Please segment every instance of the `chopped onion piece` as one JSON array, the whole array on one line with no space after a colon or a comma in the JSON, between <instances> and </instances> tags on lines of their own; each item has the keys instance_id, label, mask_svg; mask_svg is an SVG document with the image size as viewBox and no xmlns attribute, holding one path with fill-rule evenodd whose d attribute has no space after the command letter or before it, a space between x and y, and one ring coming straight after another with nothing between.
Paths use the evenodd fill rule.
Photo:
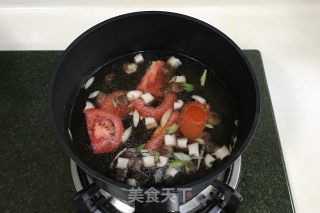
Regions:
<instances>
[{"instance_id":1,"label":"chopped onion piece","mask_svg":"<svg viewBox=\"0 0 320 213\"><path fill-rule=\"evenodd\" d=\"M169 82L170 83L171 83L175 82L176 78L176 76L175 76L171 78Z\"/></svg>"},{"instance_id":2,"label":"chopped onion piece","mask_svg":"<svg viewBox=\"0 0 320 213\"><path fill-rule=\"evenodd\" d=\"M167 122L171 114L172 110L173 109L168 109L163 115L160 122L160 126L164 126Z\"/></svg>"},{"instance_id":3,"label":"chopped onion piece","mask_svg":"<svg viewBox=\"0 0 320 213\"><path fill-rule=\"evenodd\" d=\"M165 142L165 145L168 146L175 146L176 144L176 139L175 135L165 135L165 140L164 138Z\"/></svg>"},{"instance_id":4,"label":"chopped onion piece","mask_svg":"<svg viewBox=\"0 0 320 213\"><path fill-rule=\"evenodd\" d=\"M118 159L127 149L128 148L125 148L119 152L111 162L109 168L112 169L114 165L114 161Z\"/></svg>"},{"instance_id":5,"label":"chopped onion piece","mask_svg":"<svg viewBox=\"0 0 320 213\"><path fill-rule=\"evenodd\" d=\"M181 65L182 63L179 59L173 56L171 56L167 61L167 62L171 67L175 69Z\"/></svg>"},{"instance_id":6,"label":"chopped onion piece","mask_svg":"<svg viewBox=\"0 0 320 213\"><path fill-rule=\"evenodd\" d=\"M127 74L131 74L137 71L137 64L133 63L129 63L131 64L127 64L126 67L125 71Z\"/></svg>"},{"instance_id":7,"label":"chopped onion piece","mask_svg":"<svg viewBox=\"0 0 320 213\"><path fill-rule=\"evenodd\" d=\"M202 145L204 145L205 142L204 141L202 138L199 138L195 139L195 141Z\"/></svg>"},{"instance_id":8,"label":"chopped onion piece","mask_svg":"<svg viewBox=\"0 0 320 213\"><path fill-rule=\"evenodd\" d=\"M73 137L71 132L69 128L68 127L68 132L70 140L73 141Z\"/></svg>"},{"instance_id":9,"label":"chopped onion piece","mask_svg":"<svg viewBox=\"0 0 320 213\"><path fill-rule=\"evenodd\" d=\"M234 124L236 124L234 125L238 127L239 123L239 120L235 120Z\"/></svg>"},{"instance_id":10,"label":"chopped onion piece","mask_svg":"<svg viewBox=\"0 0 320 213\"><path fill-rule=\"evenodd\" d=\"M132 178L128 178L130 179L127 179L127 184L133 186L137 186L137 182L136 179Z\"/></svg>"},{"instance_id":11,"label":"chopped onion piece","mask_svg":"<svg viewBox=\"0 0 320 213\"><path fill-rule=\"evenodd\" d=\"M224 145L221 147L214 153L215 157L221 160L225 158L227 156L231 154L229 149Z\"/></svg>"},{"instance_id":12,"label":"chopped onion piece","mask_svg":"<svg viewBox=\"0 0 320 213\"><path fill-rule=\"evenodd\" d=\"M151 156L147 156L143 157L142 158L144 164L144 167L151 167L155 166L155 157L150 155Z\"/></svg>"},{"instance_id":13,"label":"chopped onion piece","mask_svg":"<svg viewBox=\"0 0 320 213\"><path fill-rule=\"evenodd\" d=\"M131 136L132 132L132 126L131 126L125 130L122 137L122 142L123 142L127 141L130 136Z\"/></svg>"},{"instance_id":14,"label":"chopped onion piece","mask_svg":"<svg viewBox=\"0 0 320 213\"><path fill-rule=\"evenodd\" d=\"M91 102L87 101L86 100L86 105L84 109L85 110L89 109L94 108L94 106Z\"/></svg>"},{"instance_id":15,"label":"chopped onion piece","mask_svg":"<svg viewBox=\"0 0 320 213\"><path fill-rule=\"evenodd\" d=\"M178 99L175 103L174 101L174 110L178 110L179 109L183 106L184 102L183 101L179 99L179 101Z\"/></svg>"},{"instance_id":16,"label":"chopped onion piece","mask_svg":"<svg viewBox=\"0 0 320 213\"><path fill-rule=\"evenodd\" d=\"M183 148L187 148L188 139L186 138L179 138L178 140L177 138L177 143L178 147Z\"/></svg>"},{"instance_id":17,"label":"chopped onion piece","mask_svg":"<svg viewBox=\"0 0 320 213\"><path fill-rule=\"evenodd\" d=\"M134 60L136 64L140 64L144 62L144 59L141 53L137 54L134 58Z\"/></svg>"},{"instance_id":18,"label":"chopped onion piece","mask_svg":"<svg viewBox=\"0 0 320 213\"><path fill-rule=\"evenodd\" d=\"M212 167L212 164L215 160L215 158L211 156L211 155L207 153L204 159L205 165L210 168Z\"/></svg>"},{"instance_id":19,"label":"chopped onion piece","mask_svg":"<svg viewBox=\"0 0 320 213\"><path fill-rule=\"evenodd\" d=\"M145 120L145 125L147 129L157 128L156 127L158 126L156 120L154 118L150 117L146 117Z\"/></svg>"},{"instance_id":20,"label":"chopped onion piece","mask_svg":"<svg viewBox=\"0 0 320 213\"><path fill-rule=\"evenodd\" d=\"M155 98L149 93L144 93L146 94L142 94L141 97L145 103L146 104L148 104L152 102L152 100L153 102Z\"/></svg>"},{"instance_id":21,"label":"chopped onion piece","mask_svg":"<svg viewBox=\"0 0 320 213\"><path fill-rule=\"evenodd\" d=\"M164 156L160 156L159 159L159 161L156 165L159 167L164 167L168 162L169 158Z\"/></svg>"},{"instance_id":22,"label":"chopped onion piece","mask_svg":"<svg viewBox=\"0 0 320 213\"><path fill-rule=\"evenodd\" d=\"M206 102L206 101L203 97L196 95L192 95L192 98L197 101L201 103L201 104L205 104Z\"/></svg>"},{"instance_id":23,"label":"chopped onion piece","mask_svg":"<svg viewBox=\"0 0 320 213\"><path fill-rule=\"evenodd\" d=\"M117 159L117 163L116 168L121 169L126 169L128 165L129 161L129 160L128 158L124 158L120 157Z\"/></svg>"},{"instance_id":24,"label":"chopped onion piece","mask_svg":"<svg viewBox=\"0 0 320 213\"><path fill-rule=\"evenodd\" d=\"M91 86L95 79L95 77L92 77L85 83L84 88L87 89Z\"/></svg>"},{"instance_id":25,"label":"chopped onion piece","mask_svg":"<svg viewBox=\"0 0 320 213\"><path fill-rule=\"evenodd\" d=\"M174 168L170 167L166 170L166 175L168 176L175 177L178 172L178 170Z\"/></svg>"},{"instance_id":26,"label":"chopped onion piece","mask_svg":"<svg viewBox=\"0 0 320 213\"><path fill-rule=\"evenodd\" d=\"M127 95L128 100L132 100L140 98L140 97L143 93L141 91L137 90L132 90L128 92Z\"/></svg>"},{"instance_id":27,"label":"chopped onion piece","mask_svg":"<svg viewBox=\"0 0 320 213\"><path fill-rule=\"evenodd\" d=\"M199 170L201 163L204 153L205 149L203 146L200 152L200 156L197 163L197 169Z\"/></svg>"},{"instance_id":28,"label":"chopped onion piece","mask_svg":"<svg viewBox=\"0 0 320 213\"><path fill-rule=\"evenodd\" d=\"M158 169L154 174L154 179L155 183L159 183L161 181L163 174L162 173L162 169Z\"/></svg>"},{"instance_id":29,"label":"chopped onion piece","mask_svg":"<svg viewBox=\"0 0 320 213\"><path fill-rule=\"evenodd\" d=\"M211 124L208 123L204 125L206 126L204 127L212 129L215 127Z\"/></svg>"},{"instance_id":30,"label":"chopped onion piece","mask_svg":"<svg viewBox=\"0 0 320 213\"><path fill-rule=\"evenodd\" d=\"M137 127L139 123L139 114L137 110L134 110L133 115L133 121L134 127Z\"/></svg>"},{"instance_id":31,"label":"chopped onion piece","mask_svg":"<svg viewBox=\"0 0 320 213\"><path fill-rule=\"evenodd\" d=\"M176 76L175 82L181 83L185 83L186 82L186 78L183 74L182 76Z\"/></svg>"},{"instance_id":32,"label":"chopped onion piece","mask_svg":"<svg viewBox=\"0 0 320 213\"><path fill-rule=\"evenodd\" d=\"M200 85L203 86L205 85L206 78L207 72L207 70L205 69L200 79Z\"/></svg>"},{"instance_id":33,"label":"chopped onion piece","mask_svg":"<svg viewBox=\"0 0 320 213\"><path fill-rule=\"evenodd\" d=\"M88 97L90 99L95 98L99 93L99 91L94 91L96 92L92 92Z\"/></svg>"},{"instance_id":34,"label":"chopped onion piece","mask_svg":"<svg viewBox=\"0 0 320 213\"><path fill-rule=\"evenodd\" d=\"M185 154L181 152L175 152L174 155L177 159L184 161L191 161L191 157L190 156Z\"/></svg>"},{"instance_id":35,"label":"chopped onion piece","mask_svg":"<svg viewBox=\"0 0 320 213\"><path fill-rule=\"evenodd\" d=\"M189 155L192 156L192 155L195 156L199 156L199 144L197 143L193 143L188 145Z\"/></svg>"}]
</instances>

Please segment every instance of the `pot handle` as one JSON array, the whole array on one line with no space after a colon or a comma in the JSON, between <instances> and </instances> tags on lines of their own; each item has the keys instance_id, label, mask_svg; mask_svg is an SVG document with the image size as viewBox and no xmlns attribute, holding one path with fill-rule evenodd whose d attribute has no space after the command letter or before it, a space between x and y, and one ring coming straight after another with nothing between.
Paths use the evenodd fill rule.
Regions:
<instances>
[{"instance_id":1,"label":"pot handle","mask_svg":"<svg viewBox=\"0 0 320 213\"><path fill-rule=\"evenodd\" d=\"M216 198L217 200L217 204L216 209L217 211L217 208L221 210L217 212L233 213L236 212L239 206L239 205L243 200L243 199L239 192L234 189L228 185L220 181L215 181L212 185L215 187L220 194L221 195Z\"/></svg>"},{"instance_id":2,"label":"pot handle","mask_svg":"<svg viewBox=\"0 0 320 213\"><path fill-rule=\"evenodd\" d=\"M106 208L104 207L107 201L105 197L103 196L97 196L97 194L101 192L99 192L100 188L94 183L76 193L74 197L74 205L77 213L85 213L102 212L98 210L100 210Z\"/></svg>"}]
</instances>

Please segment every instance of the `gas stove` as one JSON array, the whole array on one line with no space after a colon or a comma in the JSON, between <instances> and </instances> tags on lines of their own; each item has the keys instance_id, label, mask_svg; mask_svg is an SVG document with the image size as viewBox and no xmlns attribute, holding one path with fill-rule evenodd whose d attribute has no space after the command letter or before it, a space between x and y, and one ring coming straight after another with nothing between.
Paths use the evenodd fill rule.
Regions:
<instances>
[{"instance_id":1,"label":"gas stove","mask_svg":"<svg viewBox=\"0 0 320 213\"><path fill-rule=\"evenodd\" d=\"M76 197L77 207L78 212L110 213L131 213L136 212L135 205L134 203L130 203L113 196L103 189L95 189L95 191L91 196L87 189L91 187L97 187L94 182L75 162L71 160L70 165L72 177L75 189L78 193ZM182 213L193 213L197 212L206 213L218 213L223 212L223 204L225 200L215 185L209 185L209 186L189 200L179 205L177 210ZM218 175L217 180L225 184L235 190L238 184L241 168L241 156L233 164L233 165ZM161 209L165 212L171 212L173 209ZM236 191L235 193L241 201L242 197ZM86 195L84 199L82 192L86 189ZM90 197L86 197L88 193ZM153 211L151 208L149 212Z\"/></svg>"}]
</instances>

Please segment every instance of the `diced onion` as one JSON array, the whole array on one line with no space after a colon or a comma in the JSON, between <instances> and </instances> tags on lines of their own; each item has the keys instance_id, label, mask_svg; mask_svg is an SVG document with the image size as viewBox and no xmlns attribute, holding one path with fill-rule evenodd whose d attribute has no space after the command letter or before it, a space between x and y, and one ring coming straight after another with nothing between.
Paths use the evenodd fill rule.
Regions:
<instances>
[{"instance_id":1,"label":"diced onion","mask_svg":"<svg viewBox=\"0 0 320 213\"><path fill-rule=\"evenodd\" d=\"M127 141L130 136L131 136L132 130L132 126L131 126L125 130L122 137L122 142L123 142Z\"/></svg>"},{"instance_id":2,"label":"diced onion","mask_svg":"<svg viewBox=\"0 0 320 213\"><path fill-rule=\"evenodd\" d=\"M205 104L206 102L206 101L203 97L196 95L192 95L192 98L197 101L201 103L201 104Z\"/></svg>"},{"instance_id":3,"label":"diced onion","mask_svg":"<svg viewBox=\"0 0 320 213\"><path fill-rule=\"evenodd\" d=\"M185 83L186 82L186 78L183 74L182 76L176 76L175 82L180 83Z\"/></svg>"},{"instance_id":4,"label":"diced onion","mask_svg":"<svg viewBox=\"0 0 320 213\"><path fill-rule=\"evenodd\" d=\"M99 91L94 91L96 92L92 92L88 97L90 99L95 98L99 93Z\"/></svg>"},{"instance_id":5,"label":"diced onion","mask_svg":"<svg viewBox=\"0 0 320 213\"><path fill-rule=\"evenodd\" d=\"M154 118L150 117L146 117L145 120L145 125L147 129L157 128L156 127L158 126L156 120Z\"/></svg>"},{"instance_id":6,"label":"diced onion","mask_svg":"<svg viewBox=\"0 0 320 213\"><path fill-rule=\"evenodd\" d=\"M160 122L160 126L164 126L167 122L171 114L172 110L173 109L168 109L163 115Z\"/></svg>"},{"instance_id":7,"label":"diced onion","mask_svg":"<svg viewBox=\"0 0 320 213\"><path fill-rule=\"evenodd\" d=\"M149 93L144 93L146 94L142 94L141 97L145 103L146 104L148 104L152 102L155 98Z\"/></svg>"},{"instance_id":8,"label":"diced onion","mask_svg":"<svg viewBox=\"0 0 320 213\"><path fill-rule=\"evenodd\" d=\"M173 56L171 56L167 61L167 62L171 67L175 69L181 65L182 63L179 59Z\"/></svg>"},{"instance_id":9,"label":"diced onion","mask_svg":"<svg viewBox=\"0 0 320 213\"><path fill-rule=\"evenodd\" d=\"M86 105L84 109L85 110L89 109L94 108L94 106L91 102L87 101L86 100Z\"/></svg>"},{"instance_id":10,"label":"diced onion","mask_svg":"<svg viewBox=\"0 0 320 213\"><path fill-rule=\"evenodd\" d=\"M215 127L211 124L208 123L204 125L206 126L204 127L212 129Z\"/></svg>"},{"instance_id":11,"label":"diced onion","mask_svg":"<svg viewBox=\"0 0 320 213\"><path fill-rule=\"evenodd\" d=\"M125 72L128 74L131 74L137 71L137 64L133 63L129 64L127 64Z\"/></svg>"},{"instance_id":12,"label":"diced onion","mask_svg":"<svg viewBox=\"0 0 320 213\"><path fill-rule=\"evenodd\" d=\"M197 143L191 143L193 144L189 144L188 147L189 155L192 156L192 155L195 156L199 156L199 144Z\"/></svg>"},{"instance_id":13,"label":"diced onion","mask_svg":"<svg viewBox=\"0 0 320 213\"><path fill-rule=\"evenodd\" d=\"M176 139L175 135L165 135L165 140L164 138L165 142L165 145L168 146L175 146L176 144Z\"/></svg>"},{"instance_id":14,"label":"diced onion","mask_svg":"<svg viewBox=\"0 0 320 213\"><path fill-rule=\"evenodd\" d=\"M126 148L125 148L121 150L115 157L111 162L109 168L112 169L114 165L115 160L116 160L128 149Z\"/></svg>"},{"instance_id":15,"label":"diced onion","mask_svg":"<svg viewBox=\"0 0 320 213\"><path fill-rule=\"evenodd\" d=\"M158 169L154 174L154 179L155 183L159 183L161 180L163 175L162 172L163 172L162 169Z\"/></svg>"},{"instance_id":16,"label":"diced onion","mask_svg":"<svg viewBox=\"0 0 320 213\"><path fill-rule=\"evenodd\" d=\"M158 167L164 167L167 163L169 159L169 158L164 156L160 156L159 158L159 162L157 164Z\"/></svg>"},{"instance_id":17,"label":"diced onion","mask_svg":"<svg viewBox=\"0 0 320 213\"><path fill-rule=\"evenodd\" d=\"M127 184L133 186L137 186L137 182L136 179L132 178L128 178L130 179L127 179Z\"/></svg>"},{"instance_id":18,"label":"diced onion","mask_svg":"<svg viewBox=\"0 0 320 213\"><path fill-rule=\"evenodd\" d=\"M143 93L141 91L137 90L132 90L128 92L127 95L128 100L134 100L140 98L140 97Z\"/></svg>"},{"instance_id":19,"label":"diced onion","mask_svg":"<svg viewBox=\"0 0 320 213\"><path fill-rule=\"evenodd\" d=\"M200 152L200 157L198 159L197 166L198 171L199 170L201 163L204 153L205 149L203 146Z\"/></svg>"},{"instance_id":20,"label":"diced onion","mask_svg":"<svg viewBox=\"0 0 320 213\"><path fill-rule=\"evenodd\" d=\"M183 148L187 148L188 139L186 138L179 138L178 140L177 138L177 143L178 147Z\"/></svg>"},{"instance_id":21,"label":"diced onion","mask_svg":"<svg viewBox=\"0 0 320 213\"><path fill-rule=\"evenodd\" d=\"M204 141L202 138L199 138L195 139L195 141L202 145L204 145L205 142Z\"/></svg>"},{"instance_id":22,"label":"diced onion","mask_svg":"<svg viewBox=\"0 0 320 213\"><path fill-rule=\"evenodd\" d=\"M133 115L133 121L134 127L137 127L139 123L140 118L139 120L139 114L137 110L134 110Z\"/></svg>"},{"instance_id":23,"label":"diced onion","mask_svg":"<svg viewBox=\"0 0 320 213\"><path fill-rule=\"evenodd\" d=\"M239 120L235 120L234 124L236 125L234 126L238 126L239 124Z\"/></svg>"},{"instance_id":24,"label":"diced onion","mask_svg":"<svg viewBox=\"0 0 320 213\"><path fill-rule=\"evenodd\" d=\"M136 64L140 64L144 62L144 59L141 53L138 54L134 56L134 60Z\"/></svg>"},{"instance_id":25,"label":"diced onion","mask_svg":"<svg viewBox=\"0 0 320 213\"><path fill-rule=\"evenodd\" d=\"M117 163L116 168L119 169L126 169L128 165L129 161L129 160L128 158L124 158L120 157L117 159Z\"/></svg>"},{"instance_id":26,"label":"diced onion","mask_svg":"<svg viewBox=\"0 0 320 213\"><path fill-rule=\"evenodd\" d=\"M185 154L181 152L175 152L174 155L177 159L184 161L191 161L191 157L190 156Z\"/></svg>"},{"instance_id":27,"label":"diced onion","mask_svg":"<svg viewBox=\"0 0 320 213\"><path fill-rule=\"evenodd\" d=\"M212 167L212 164L215 160L216 159L209 154L206 154L205 158L204 159L205 165L210 168Z\"/></svg>"},{"instance_id":28,"label":"diced onion","mask_svg":"<svg viewBox=\"0 0 320 213\"><path fill-rule=\"evenodd\" d=\"M95 77L92 77L85 83L84 88L87 89L91 86L95 79Z\"/></svg>"},{"instance_id":29,"label":"diced onion","mask_svg":"<svg viewBox=\"0 0 320 213\"><path fill-rule=\"evenodd\" d=\"M68 127L68 132L70 140L73 141L73 137L71 132L69 128Z\"/></svg>"},{"instance_id":30,"label":"diced onion","mask_svg":"<svg viewBox=\"0 0 320 213\"><path fill-rule=\"evenodd\" d=\"M151 167L155 166L155 157L153 156L144 156L146 157L142 157L143 163L144 163L144 167Z\"/></svg>"},{"instance_id":31,"label":"diced onion","mask_svg":"<svg viewBox=\"0 0 320 213\"><path fill-rule=\"evenodd\" d=\"M175 177L178 172L178 170L174 168L170 167L166 170L166 175L168 176Z\"/></svg>"},{"instance_id":32,"label":"diced onion","mask_svg":"<svg viewBox=\"0 0 320 213\"><path fill-rule=\"evenodd\" d=\"M219 149L215 151L214 156L219 159L221 160L225 158L227 156L231 154L229 149L224 145L223 146L219 148Z\"/></svg>"},{"instance_id":33,"label":"diced onion","mask_svg":"<svg viewBox=\"0 0 320 213\"><path fill-rule=\"evenodd\" d=\"M179 99L179 101L178 99L175 103L174 101L174 110L178 110L179 109L183 106L184 102L183 101Z\"/></svg>"}]
</instances>

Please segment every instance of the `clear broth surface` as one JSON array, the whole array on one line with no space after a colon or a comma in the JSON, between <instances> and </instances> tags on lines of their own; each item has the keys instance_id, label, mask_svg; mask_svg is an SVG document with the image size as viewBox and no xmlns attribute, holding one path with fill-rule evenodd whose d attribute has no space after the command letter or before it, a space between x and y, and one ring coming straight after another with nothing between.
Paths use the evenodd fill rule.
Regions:
<instances>
[{"instance_id":1,"label":"clear broth surface","mask_svg":"<svg viewBox=\"0 0 320 213\"><path fill-rule=\"evenodd\" d=\"M95 155L92 150L87 132L86 123L83 111L85 103L88 99L89 94L97 90L101 91L107 94L117 90L132 90L136 88L148 67L149 67L152 61L158 60L162 60L166 61L172 55L180 59L182 64L179 68L174 71L176 75L185 75L187 79L187 83L194 84L194 91L190 92L184 91L177 96L185 102L192 101L191 94L203 96L216 114L217 113L221 120L220 124L212 129L206 128L206 131L210 132L213 142L220 146L225 145L228 147L232 142L231 137L236 134L237 129L235 125L236 116L236 112L233 100L227 89L214 72L214 71L204 65L199 61L178 53L163 51L144 51L142 54L144 58L144 63L138 66L137 72L129 75L124 72L122 67L124 63L133 63L133 58L137 53L125 55L105 64L93 74L95 81L86 91L83 87L79 92L76 101L74 102L69 124L69 128L72 133L73 138L72 149L79 157L83 161L89 166L100 173L110 178L115 178L115 170L108 169L111 162L117 153L125 147L135 147L148 141L154 130L147 130L141 120L138 127L133 129L132 134L129 139L118 148L115 152ZM186 184L206 175L213 171L221 162L217 160L210 169L207 168L202 164L199 170L196 174L190 175L180 172L173 180L156 184L152 181L148 181L144 186L176 186ZM127 116L123 121L124 129L133 125L132 116ZM208 70L205 86L200 86L200 78L205 68ZM114 73L115 77L111 84L107 85L105 82L105 74ZM145 174L153 174L155 169L145 169ZM89 101L94 103L94 101L90 100Z\"/></svg>"}]
</instances>

